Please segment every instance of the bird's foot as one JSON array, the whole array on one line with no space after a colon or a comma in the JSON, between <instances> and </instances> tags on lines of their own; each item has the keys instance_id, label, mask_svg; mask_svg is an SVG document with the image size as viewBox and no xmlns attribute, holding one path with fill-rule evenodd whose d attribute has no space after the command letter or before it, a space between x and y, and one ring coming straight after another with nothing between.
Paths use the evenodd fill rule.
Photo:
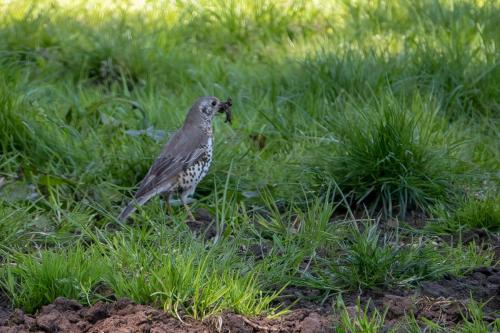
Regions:
<instances>
[{"instance_id":1,"label":"bird's foot","mask_svg":"<svg viewBox=\"0 0 500 333\"><path fill-rule=\"evenodd\" d=\"M199 223L198 222L192 213L189 212L188 215L188 221L193 222Z\"/></svg>"}]
</instances>

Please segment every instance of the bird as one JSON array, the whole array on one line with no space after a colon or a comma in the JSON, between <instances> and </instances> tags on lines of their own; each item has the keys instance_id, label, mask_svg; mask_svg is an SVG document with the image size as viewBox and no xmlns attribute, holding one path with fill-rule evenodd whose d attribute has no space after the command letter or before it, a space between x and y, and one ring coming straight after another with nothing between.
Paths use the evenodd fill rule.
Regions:
<instances>
[{"instance_id":1,"label":"bird","mask_svg":"<svg viewBox=\"0 0 500 333\"><path fill-rule=\"evenodd\" d=\"M212 161L214 143L212 125L212 120L217 113L226 113L226 121L230 121L232 101L229 97L225 103L213 96L205 96L197 99L188 112L182 127L174 133L165 145L145 176L139 184L133 198L121 212L117 219L122 223L139 207L143 205L156 195L162 194L165 199L168 211L172 212L169 201L174 194L178 195L190 219L196 221L187 203L187 198L193 194L198 184L207 174Z\"/></svg>"}]
</instances>

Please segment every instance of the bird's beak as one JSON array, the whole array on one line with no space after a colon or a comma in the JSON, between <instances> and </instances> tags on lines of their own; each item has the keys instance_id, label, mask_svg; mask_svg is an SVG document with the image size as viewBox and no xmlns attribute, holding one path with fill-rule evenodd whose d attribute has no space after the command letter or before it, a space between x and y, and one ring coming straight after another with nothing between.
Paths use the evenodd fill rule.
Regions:
<instances>
[{"instance_id":1,"label":"bird's beak","mask_svg":"<svg viewBox=\"0 0 500 333\"><path fill-rule=\"evenodd\" d=\"M229 97L226 102L220 102L218 112L220 113L224 113L226 114L226 118L225 122L227 122L231 124L232 116L231 111L232 101L230 97Z\"/></svg>"}]
</instances>

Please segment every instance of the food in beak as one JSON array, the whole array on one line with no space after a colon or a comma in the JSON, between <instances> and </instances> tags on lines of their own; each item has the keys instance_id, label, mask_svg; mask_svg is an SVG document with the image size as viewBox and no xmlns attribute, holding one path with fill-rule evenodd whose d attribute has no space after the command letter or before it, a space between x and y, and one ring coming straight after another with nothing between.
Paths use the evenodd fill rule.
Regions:
<instances>
[{"instance_id":1,"label":"food in beak","mask_svg":"<svg viewBox=\"0 0 500 333\"><path fill-rule=\"evenodd\" d=\"M218 112L221 113L225 113L226 115L225 123L226 122L232 124L232 114L231 112L232 100L229 96L226 102L224 102L220 103L219 109Z\"/></svg>"}]
</instances>

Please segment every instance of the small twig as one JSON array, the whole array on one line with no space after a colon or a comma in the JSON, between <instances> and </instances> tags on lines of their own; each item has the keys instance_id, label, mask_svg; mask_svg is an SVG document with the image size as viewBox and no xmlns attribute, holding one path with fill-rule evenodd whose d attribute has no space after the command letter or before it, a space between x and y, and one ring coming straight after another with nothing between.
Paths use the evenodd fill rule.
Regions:
<instances>
[{"instance_id":1,"label":"small twig","mask_svg":"<svg viewBox=\"0 0 500 333\"><path fill-rule=\"evenodd\" d=\"M239 317L246 323L254 328L259 330L270 331L280 331L280 329L275 327L260 325L251 321L248 319L244 317L239 315L238 317Z\"/></svg>"}]
</instances>

